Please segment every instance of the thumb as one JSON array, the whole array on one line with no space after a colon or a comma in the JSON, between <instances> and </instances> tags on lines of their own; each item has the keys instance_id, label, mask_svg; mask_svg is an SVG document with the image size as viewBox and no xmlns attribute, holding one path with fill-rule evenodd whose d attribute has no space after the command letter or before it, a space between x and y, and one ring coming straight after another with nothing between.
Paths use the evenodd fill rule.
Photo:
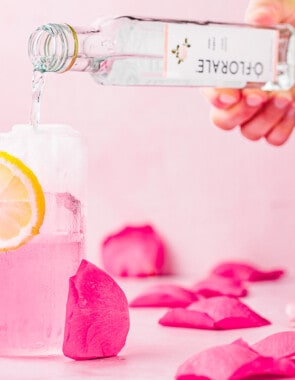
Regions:
<instances>
[{"instance_id":1,"label":"thumb","mask_svg":"<svg viewBox=\"0 0 295 380\"><path fill-rule=\"evenodd\" d=\"M250 0L246 13L245 19L247 23L265 26L271 26L285 21L285 16L288 0ZM293 12L295 11L294 7Z\"/></svg>"}]
</instances>

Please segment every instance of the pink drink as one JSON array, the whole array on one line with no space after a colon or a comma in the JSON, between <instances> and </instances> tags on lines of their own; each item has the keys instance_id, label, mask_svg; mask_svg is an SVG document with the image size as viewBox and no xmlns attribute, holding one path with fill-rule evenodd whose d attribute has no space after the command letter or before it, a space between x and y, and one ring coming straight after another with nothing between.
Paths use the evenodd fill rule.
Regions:
<instances>
[{"instance_id":1,"label":"pink drink","mask_svg":"<svg viewBox=\"0 0 295 380\"><path fill-rule=\"evenodd\" d=\"M83 209L86 157L86 153L84 144L79 133L67 125L49 124L36 127L28 125L15 125L10 132L0 134L0 150L5 151L17 157L34 172L40 183L45 195L45 217L40 230L40 234L34 237L27 243L18 249L0 253L0 356L9 355L44 355L61 352L62 345L69 277L76 272L84 253L84 240Z\"/></svg>"},{"instance_id":2,"label":"pink drink","mask_svg":"<svg viewBox=\"0 0 295 380\"><path fill-rule=\"evenodd\" d=\"M0 254L0 355L31 355L35 354L42 355L61 352L62 345L69 277L73 275L79 266L83 251L83 221L80 202L67 192L58 194L46 194L46 210L45 219L39 235L23 246L16 250Z\"/></svg>"}]
</instances>

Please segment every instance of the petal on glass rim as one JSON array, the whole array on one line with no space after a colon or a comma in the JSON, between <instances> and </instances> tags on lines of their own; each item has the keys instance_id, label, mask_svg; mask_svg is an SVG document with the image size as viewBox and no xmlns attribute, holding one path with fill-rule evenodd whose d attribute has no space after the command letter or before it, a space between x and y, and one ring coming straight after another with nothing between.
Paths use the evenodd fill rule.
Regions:
<instances>
[{"instance_id":1,"label":"petal on glass rim","mask_svg":"<svg viewBox=\"0 0 295 380\"><path fill-rule=\"evenodd\" d=\"M253 327L258 327L270 324L270 322L256 313L249 307L243 303L237 298L225 296L218 296L206 299L202 299L189 305L187 309L205 313L206 312L215 322L214 326L218 329L229 329Z\"/></svg>"},{"instance_id":2,"label":"petal on glass rim","mask_svg":"<svg viewBox=\"0 0 295 380\"><path fill-rule=\"evenodd\" d=\"M248 379L266 378L277 376L290 377L295 375L295 364L292 360L285 358L276 358L260 356L250 362L246 363L236 370L229 380Z\"/></svg>"},{"instance_id":3,"label":"petal on glass rim","mask_svg":"<svg viewBox=\"0 0 295 380\"><path fill-rule=\"evenodd\" d=\"M281 277L285 272L283 269L277 269L266 271L268 270L262 270L248 263L242 262L233 262L229 261L218 264L212 271L212 274L236 279L242 281L258 281L275 280Z\"/></svg>"},{"instance_id":4,"label":"petal on glass rim","mask_svg":"<svg viewBox=\"0 0 295 380\"><path fill-rule=\"evenodd\" d=\"M102 244L102 261L105 269L112 275L127 277L141 277L162 274L165 260L165 251L164 244L160 237L153 227L149 225L135 227L133 226L128 226L117 232L107 237Z\"/></svg>"},{"instance_id":5,"label":"petal on glass rim","mask_svg":"<svg viewBox=\"0 0 295 380\"><path fill-rule=\"evenodd\" d=\"M234 373L243 365L256 359L258 355L247 347L237 344L232 343L224 345L213 347L203 351L193 356L187 360L177 369L176 380L199 379L230 379L233 373Z\"/></svg>"},{"instance_id":6,"label":"petal on glass rim","mask_svg":"<svg viewBox=\"0 0 295 380\"><path fill-rule=\"evenodd\" d=\"M207 329L214 330L214 321L208 314L186 309L188 308L175 308L166 312L163 317L160 318L159 323L164 326L175 327L190 328L203 329Z\"/></svg>"},{"instance_id":7,"label":"petal on glass rim","mask_svg":"<svg viewBox=\"0 0 295 380\"><path fill-rule=\"evenodd\" d=\"M192 288L197 294L207 298L220 295L224 295L237 297L241 297L246 296L248 292L246 287L242 282L235 279L214 275L212 275L207 278L194 284Z\"/></svg>"},{"instance_id":8,"label":"petal on glass rim","mask_svg":"<svg viewBox=\"0 0 295 380\"><path fill-rule=\"evenodd\" d=\"M192 292L180 286L172 284L159 284L150 287L145 291L130 302L128 306L135 307L185 307L197 300L197 296Z\"/></svg>"},{"instance_id":9,"label":"petal on glass rim","mask_svg":"<svg viewBox=\"0 0 295 380\"><path fill-rule=\"evenodd\" d=\"M186 308L179 308L168 311L158 322L162 325L176 327L183 327L205 329L214 329L219 330L244 328L264 326L270 324L270 322L256 313L236 298L224 296L219 296L195 301Z\"/></svg>"},{"instance_id":10,"label":"petal on glass rim","mask_svg":"<svg viewBox=\"0 0 295 380\"><path fill-rule=\"evenodd\" d=\"M275 358L291 357L295 356L295 331L285 331L283 332L275 333L259 341L252 345L252 348L256 351L261 355L266 356L277 357Z\"/></svg>"}]
</instances>

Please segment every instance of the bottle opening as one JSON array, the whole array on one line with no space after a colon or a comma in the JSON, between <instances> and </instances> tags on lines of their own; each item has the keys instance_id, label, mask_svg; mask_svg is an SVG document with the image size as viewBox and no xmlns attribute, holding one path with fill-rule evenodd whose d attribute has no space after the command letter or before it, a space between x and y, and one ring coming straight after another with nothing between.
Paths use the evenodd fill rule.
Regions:
<instances>
[{"instance_id":1,"label":"bottle opening","mask_svg":"<svg viewBox=\"0 0 295 380\"><path fill-rule=\"evenodd\" d=\"M30 36L29 43L29 55L35 71L46 72L63 72L69 70L74 63L78 52L78 42L76 33L72 27L66 24L47 24L40 27Z\"/></svg>"}]
</instances>

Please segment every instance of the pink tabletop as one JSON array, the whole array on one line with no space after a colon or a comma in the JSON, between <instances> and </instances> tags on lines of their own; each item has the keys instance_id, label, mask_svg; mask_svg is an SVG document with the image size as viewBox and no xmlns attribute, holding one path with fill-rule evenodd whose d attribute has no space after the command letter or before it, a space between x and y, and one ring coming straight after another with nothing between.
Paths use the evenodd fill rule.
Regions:
<instances>
[{"instance_id":1,"label":"pink tabletop","mask_svg":"<svg viewBox=\"0 0 295 380\"><path fill-rule=\"evenodd\" d=\"M249 296L242 300L264 317L270 320L272 324L264 327L223 331L212 331L165 327L159 325L157 322L167 309L144 308L130 309L131 327L126 345L118 357L86 361L74 361L61 355L49 357L13 358L0 358L0 380L44 380L103 379L150 380L169 380L174 378L177 369L186 359L200 351L215 345L229 343L234 340L241 337L249 343L253 343L272 333L291 329L289 325L285 311L286 305L290 300L295 299L295 279L287 276L281 280L268 282L251 284ZM158 279L148 279L133 280L127 279L119 282L130 300L142 290L153 283L168 282L166 278ZM183 285L190 285L196 280L191 278L169 278L169 282L173 282Z\"/></svg>"}]
</instances>

